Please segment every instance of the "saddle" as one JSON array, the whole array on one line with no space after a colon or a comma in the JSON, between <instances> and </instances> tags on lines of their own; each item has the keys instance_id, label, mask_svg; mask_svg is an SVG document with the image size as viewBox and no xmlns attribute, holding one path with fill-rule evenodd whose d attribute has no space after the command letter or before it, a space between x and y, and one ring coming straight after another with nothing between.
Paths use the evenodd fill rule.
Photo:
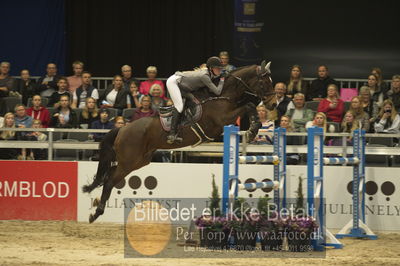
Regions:
<instances>
[{"instance_id":1,"label":"saddle","mask_svg":"<svg viewBox=\"0 0 400 266\"><path fill-rule=\"evenodd\" d=\"M198 99L194 97L193 100L189 100L189 101L185 99L184 108L180 122L178 126L180 128L194 125L200 120L202 113L202 107L201 103ZM164 130L168 132L171 130L172 110L173 106L169 106L165 107L161 107L159 110L160 121L162 126Z\"/></svg>"}]
</instances>

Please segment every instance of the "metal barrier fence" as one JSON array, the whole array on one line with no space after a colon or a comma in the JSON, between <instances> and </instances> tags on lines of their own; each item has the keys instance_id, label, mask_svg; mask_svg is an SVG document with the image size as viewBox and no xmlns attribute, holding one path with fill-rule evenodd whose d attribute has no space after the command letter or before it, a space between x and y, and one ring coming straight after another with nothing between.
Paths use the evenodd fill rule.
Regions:
<instances>
[{"instance_id":1,"label":"metal barrier fence","mask_svg":"<svg viewBox=\"0 0 400 266\"><path fill-rule=\"evenodd\" d=\"M19 148L48 149L48 160L53 160L53 150L60 149L89 150L97 150L99 142L89 141L68 142L58 141L54 141L54 134L58 132L68 133L70 132L93 133L106 133L110 130L80 129L43 128L39 129L27 128L22 129L16 128L7 128L7 131L18 131L29 132L36 131L45 132L48 136L46 141L17 141L0 140L0 148ZM190 146L172 150L160 150L167 151L186 152L197 156L218 157L222 157L223 151L223 143L215 142L200 145L195 147ZM352 154L352 147L347 146L347 137L352 135L348 133L328 133L324 136L331 137L339 137L343 139L343 146L326 146L324 149L326 153L339 154L344 157L348 154ZM247 144L243 138L242 143L238 146L242 155L249 153L273 153L273 145L261 145ZM366 155L375 155L400 156L400 147L371 146L366 145ZM287 145L287 153L303 154L307 154L307 145ZM400 134L366 134L366 138L391 138L400 139ZM294 133L288 132L286 136L299 136L306 137L308 133ZM259 135L264 135L268 133L262 133Z\"/></svg>"}]
</instances>

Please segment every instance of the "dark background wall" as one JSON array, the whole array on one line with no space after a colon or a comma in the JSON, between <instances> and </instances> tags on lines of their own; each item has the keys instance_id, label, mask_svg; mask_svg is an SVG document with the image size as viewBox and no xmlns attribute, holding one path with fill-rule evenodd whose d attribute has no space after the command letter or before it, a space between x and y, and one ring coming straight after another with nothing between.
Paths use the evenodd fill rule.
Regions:
<instances>
[{"instance_id":1,"label":"dark background wall","mask_svg":"<svg viewBox=\"0 0 400 266\"><path fill-rule=\"evenodd\" d=\"M120 72L120 67L124 64L134 65L134 76L144 76L146 67L150 65L157 65L160 76L167 77L177 70L190 69L204 62L206 58L223 50L233 51L233 22L234 0L201 0L195 1L173 0L156 0L138 1L120 0L108 1L85 0L41 0L37 1L19 0L3 0L1 9L3 26L3 34L0 43L0 61L6 60L12 63L13 75L18 74L20 69L26 67L32 70L34 75L43 74L46 62L55 61L59 66L61 74L70 74L72 61L81 59L95 76L111 76ZM265 24L260 40L264 58L271 60L274 81L287 79L290 66L299 63L303 68L305 76L314 76L317 64L328 64L332 77L351 78L365 78L372 67L378 66L383 69L385 78L400 72L399 9L398 1L355 2L351 1L277 1L263 0L258 3Z\"/></svg>"}]
</instances>

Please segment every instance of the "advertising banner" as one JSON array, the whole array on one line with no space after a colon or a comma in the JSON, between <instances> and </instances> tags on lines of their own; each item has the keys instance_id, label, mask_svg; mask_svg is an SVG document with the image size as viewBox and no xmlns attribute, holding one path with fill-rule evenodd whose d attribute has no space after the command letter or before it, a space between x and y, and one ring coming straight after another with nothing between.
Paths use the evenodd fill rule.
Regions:
<instances>
[{"instance_id":1,"label":"advertising banner","mask_svg":"<svg viewBox=\"0 0 400 266\"><path fill-rule=\"evenodd\" d=\"M77 162L48 162L26 161L0 161L0 220L20 219L25 220L76 220L77 208Z\"/></svg>"}]
</instances>

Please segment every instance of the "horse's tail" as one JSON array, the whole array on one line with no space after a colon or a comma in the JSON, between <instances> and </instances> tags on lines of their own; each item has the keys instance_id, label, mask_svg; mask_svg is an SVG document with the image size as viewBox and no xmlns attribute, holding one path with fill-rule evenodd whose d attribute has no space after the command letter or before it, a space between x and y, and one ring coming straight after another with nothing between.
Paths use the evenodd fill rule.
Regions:
<instances>
[{"instance_id":1,"label":"horse's tail","mask_svg":"<svg viewBox=\"0 0 400 266\"><path fill-rule=\"evenodd\" d=\"M114 128L109 132L105 135L104 139L100 142L99 149L99 161L98 165L97 172L91 185L84 185L82 188L83 192L89 193L96 188L102 185L107 181L111 174L112 170L112 164L116 159L116 154L113 148L114 143L120 128Z\"/></svg>"}]
</instances>

